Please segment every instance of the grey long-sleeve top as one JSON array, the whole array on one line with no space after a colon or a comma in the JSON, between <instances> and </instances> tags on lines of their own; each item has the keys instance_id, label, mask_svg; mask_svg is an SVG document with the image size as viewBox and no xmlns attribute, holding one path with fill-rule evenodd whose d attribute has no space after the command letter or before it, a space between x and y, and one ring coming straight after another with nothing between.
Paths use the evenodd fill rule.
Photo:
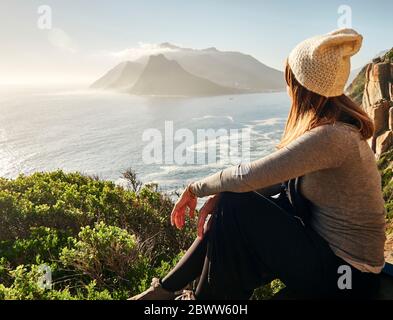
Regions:
<instances>
[{"instance_id":1,"label":"grey long-sleeve top","mask_svg":"<svg viewBox=\"0 0 393 320\"><path fill-rule=\"evenodd\" d=\"M384 202L381 189L381 180L373 153L367 142L362 139L356 128L338 121L336 124L320 126L307 132L286 146L265 157L247 164L234 166L195 182L190 185L191 191L195 193L198 197L202 197L226 191L237 192L246 192L264 188L300 176L304 176L300 191L311 203L312 214L311 225L329 244L332 249L337 255L353 265L365 271L379 272L384 263L385 218Z\"/></svg>"}]
</instances>

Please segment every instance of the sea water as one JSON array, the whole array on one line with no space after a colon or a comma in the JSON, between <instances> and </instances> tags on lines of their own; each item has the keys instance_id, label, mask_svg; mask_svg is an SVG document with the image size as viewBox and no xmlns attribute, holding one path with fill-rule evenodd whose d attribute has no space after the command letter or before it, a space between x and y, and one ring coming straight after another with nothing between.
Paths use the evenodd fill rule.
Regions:
<instances>
[{"instance_id":1,"label":"sea water","mask_svg":"<svg viewBox=\"0 0 393 320\"><path fill-rule=\"evenodd\" d=\"M162 191L174 191L192 181L216 172L232 164L226 161L197 164L160 163L146 164L142 155L147 142L142 139L143 133L152 128L158 129L164 135L165 123L171 123L174 130L187 129L194 133L201 129L225 130L238 129L248 129L250 133L250 159L254 160L273 152L281 136L289 109L289 100L285 92L206 97L145 97L114 93L92 91L84 88L32 87L28 88L16 87L0 87L0 176L14 179L19 173L30 174L37 171L61 169L68 171L76 171L121 183L121 173L131 167L143 182L156 182ZM192 149L198 149L197 141Z\"/></svg>"}]
</instances>

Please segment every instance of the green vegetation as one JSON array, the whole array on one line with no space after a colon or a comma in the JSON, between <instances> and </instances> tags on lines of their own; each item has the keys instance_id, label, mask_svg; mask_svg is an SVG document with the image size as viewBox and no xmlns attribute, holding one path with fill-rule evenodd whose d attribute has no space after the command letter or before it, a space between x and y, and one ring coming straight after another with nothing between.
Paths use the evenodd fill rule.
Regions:
<instances>
[{"instance_id":1,"label":"green vegetation","mask_svg":"<svg viewBox=\"0 0 393 320\"><path fill-rule=\"evenodd\" d=\"M384 55L383 60L386 61L393 63L393 48L391 49Z\"/></svg>"},{"instance_id":2,"label":"green vegetation","mask_svg":"<svg viewBox=\"0 0 393 320\"><path fill-rule=\"evenodd\" d=\"M387 213L387 219L388 223L393 222L393 163L393 149L383 153L378 162L378 167L381 172L382 186L383 194L385 202L385 206Z\"/></svg>"},{"instance_id":3,"label":"green vegetation","mask_svg":"<svg viewBox=\"0 0 393 320\"><path fill-rule=\"evenodd\" d=\"M156 185L143 185L137 180L134 172L129 170L124 175L129 187L123 188L109 181L104 181L77 173L66 173L59 171L44 173L36 173L30 176L20 176L13 180L0 178L0 299L125 299L149 287L152 276L162 277L173 267L193 241L196 235L196 220L188 220L185 228L180 231L170 225L169 215L173 206L171 199L158 191ZM277 280L255 291L254 298L261 299L269 297L282 288L282 284ZM49 266L52 272L52 288L44 287L42 265Z\"/></svg>"},{"instance_id":4,"label":"green vegetation","mask_svg":"<svg viewBox=\"0 0 393 320\"><path fill-rule=\"evenodd\" d=\"M354 79L347 89L349 95L356 103L361 104L362 102L365 84L366 76L366 72L368 65L364 66Z\"/></svg>"},{"instance_id":5,"label":"green vegetation","mask_svg":"<svg viewBox=\"0 0 393 320\"><path fill-rule=\"evenodd\" d=\"M171 226L168 218L173 204L169 198L159 193L154 185L141 186L130 170L125 176L130 184L130 189L120 187L109 181L103 181L76 173L65 173L61 171L46 173L36 173L30 176L19 176L16 180L0 179L0 298L11 299L124 299L146 288L153 276L163 276L180 257L182 253L193 242L195 221L189 221L188 226L181 232ZM39 266L44 264L51 266L53 282L52 290L41 289L37 282L40 276Z\"/></svg>"}]
</instances>

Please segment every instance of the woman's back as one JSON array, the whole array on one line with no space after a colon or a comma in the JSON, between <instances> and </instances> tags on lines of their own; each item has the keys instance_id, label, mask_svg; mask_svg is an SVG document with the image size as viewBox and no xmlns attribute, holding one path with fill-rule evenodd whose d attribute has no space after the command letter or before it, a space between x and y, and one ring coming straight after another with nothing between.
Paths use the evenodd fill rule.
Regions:
<instances>
[{"instance_id":1,"label":"woman's back","mask_svg":"<svg viewBox=\"0 0 393 320\"><path fill-rule=\"evenodd\" d=\"M383 246L385 239L385 211L381 188L381 180L373 153L366 141L362 139L356 128L338 121L335 125L327 125L314 129L315 133L326 136L322 139L327 149L336 150L338 144L340 152L333 153L330 155L340 161L339 167L334 167L309 173L304 176L301 189L302 194L311 201L312 211L311 226L328 242L335 253L345 260L365 270L378 272L384 263Z\"/></svg>"}]
</instances>

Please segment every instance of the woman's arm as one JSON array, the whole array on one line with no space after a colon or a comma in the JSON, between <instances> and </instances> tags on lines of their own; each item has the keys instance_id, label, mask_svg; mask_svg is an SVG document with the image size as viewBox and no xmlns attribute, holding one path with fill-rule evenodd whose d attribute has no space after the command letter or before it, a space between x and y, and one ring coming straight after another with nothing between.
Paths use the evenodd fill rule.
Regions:
<instances>
[{"instance_id":1,"label":"woman's arm","mask_svg":"<svg viewBox=\"0 0 393 320\"><path fill-rule=\"evenodd\" d=\"M339 125L323 125L307 132L285 147L263 158L247 164L242 164L228 168L201 180L195 182L190 185L190 189L197 197L202 197L226 191L237 192L247 192L267 187L311 172L340 166L345 159L349 151L351 144L351 140L348 131Z\"/></svg>"}]
</instances>

